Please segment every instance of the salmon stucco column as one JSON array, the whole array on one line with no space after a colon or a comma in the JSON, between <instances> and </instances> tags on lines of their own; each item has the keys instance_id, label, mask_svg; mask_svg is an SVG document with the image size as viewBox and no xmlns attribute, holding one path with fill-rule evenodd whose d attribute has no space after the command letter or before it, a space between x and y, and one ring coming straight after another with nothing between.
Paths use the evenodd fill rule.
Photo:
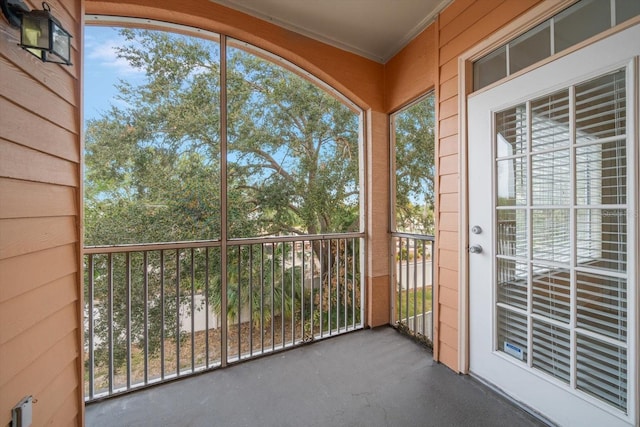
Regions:
<instances>
[{"instance_id":1,"label":"salmon stucco column","mask_svg":"<svg viewBox=\"0 0 640 427\"><path fill-rule=\"evenodd\" d=\"M367 237L366 306L366 326L373 327L389 324L390 319L390 251L389 220L390 211L389 204L389 122L387 114L368 110L367 115L367 146L366 150L367 180L367 205L366 228Z\"/></svg>"}]
</instances>

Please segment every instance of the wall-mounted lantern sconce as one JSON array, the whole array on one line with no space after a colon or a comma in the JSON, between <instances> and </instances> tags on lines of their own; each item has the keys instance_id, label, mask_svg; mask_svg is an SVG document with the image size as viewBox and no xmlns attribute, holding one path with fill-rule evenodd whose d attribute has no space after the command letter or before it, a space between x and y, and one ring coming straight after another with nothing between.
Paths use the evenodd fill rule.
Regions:
<instances>
[{"instance_id":1,"label":"wall-mounted lantern sconce","mask_svg":"<svg viewBox=\"0 0 640 427\"><path fill-rule=\"evenodd\" d=\"M43 10L30 10L27 5L20 0L0 0L0 5L7 20L12 26L20 29L20 46L43 61L70 65L71 50L70 33L63 28L59 21L52 16L49 4L42 2Z\"/></svg>"}]
</instances>

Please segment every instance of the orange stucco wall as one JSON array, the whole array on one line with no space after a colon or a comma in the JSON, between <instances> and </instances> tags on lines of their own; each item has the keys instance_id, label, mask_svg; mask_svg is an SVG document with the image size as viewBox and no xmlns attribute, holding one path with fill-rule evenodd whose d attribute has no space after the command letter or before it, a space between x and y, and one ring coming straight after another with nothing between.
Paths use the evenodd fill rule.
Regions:
<instances>
[{"instance_id":1,"label":"orange stucco wall","mask_svg":"<svg viewBox=\"0 0 640 427\"><path fill-rule=\"evenodd\" d=\"M0 18L0 216L0 426L10 425L12 407L25 396L32 395L37 402L33 407L33 425L79 425L83 418L81 337L79 248L80 244L80 179L81 127L80 52L82 11L80 2L71 0L47 0L54 14L73 35L73 67L43 63L18 47L19 33ZM40 8L40 3L32 2L31 7Z\"/></svg>"}]
</instances>

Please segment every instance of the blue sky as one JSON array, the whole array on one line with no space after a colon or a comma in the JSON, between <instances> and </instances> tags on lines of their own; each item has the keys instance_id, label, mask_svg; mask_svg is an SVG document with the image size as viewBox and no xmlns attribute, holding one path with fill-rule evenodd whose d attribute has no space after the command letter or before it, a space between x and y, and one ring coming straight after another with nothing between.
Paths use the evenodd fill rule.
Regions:
<instances>
[{"instance_id":1,"label":"blue sky","mask_svg":"<svg viewBox=\"0 0 640 427\"><path fill-rule=\"evenodd\" d=\"M125 61L117 57L115 48L123 44L122 38L118 35L118 28L109 27L87 26L85 27L84 68L84 113L85 121L99 116L108 110L110 105L120 102L115 97L116 93L115 84L121 79L132 81L141 81L144 77L144 73L132 67Z\"/></svg>"}]
</instances>

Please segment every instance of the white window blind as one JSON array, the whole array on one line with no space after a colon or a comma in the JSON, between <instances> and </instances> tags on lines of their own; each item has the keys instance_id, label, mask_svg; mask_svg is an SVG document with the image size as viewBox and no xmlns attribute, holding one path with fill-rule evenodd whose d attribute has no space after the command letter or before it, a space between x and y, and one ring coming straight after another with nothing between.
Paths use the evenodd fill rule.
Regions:
<instances>
[{"instance_id":1,"label":"white window blind","mask_svg":"<svg viewBox=\"0 0 640 427\"><path fill-rule=\"evenodd\" d=\"M497 259L495 264L497 316L496 333L497 349L512 357L528 368L556 378L578 393L585 393L626 413L627 407L627 198L626 71L622 69L520 104L495 114L496 229Z\"/></svg>"}]
</instances>

